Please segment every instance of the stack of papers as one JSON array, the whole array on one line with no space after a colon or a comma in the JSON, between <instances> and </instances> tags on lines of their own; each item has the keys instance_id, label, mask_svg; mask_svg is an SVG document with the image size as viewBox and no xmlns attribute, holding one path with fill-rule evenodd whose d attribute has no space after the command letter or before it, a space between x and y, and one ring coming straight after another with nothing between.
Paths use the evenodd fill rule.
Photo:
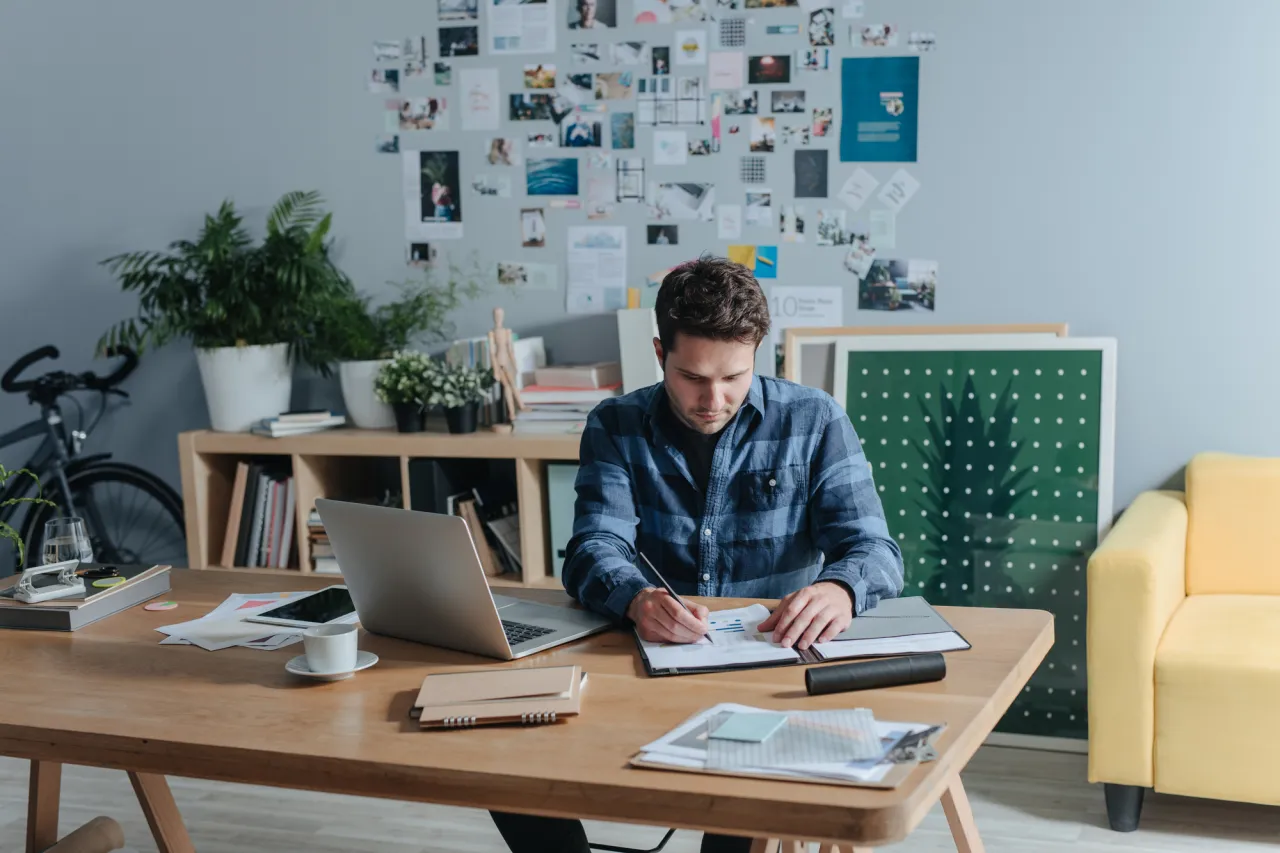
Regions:
<instances>
[{"instance_id":1,"label":"stack of papers","mask_svg":"<svg viewBox=\"0 0 1280 853\"><path fill-rule=\"evenodd\" d=\"M760 634L757 626L771 614L764 605L754 604L747 607L711 612L709 619L713 641L704 638L693 644L661 643L639 639L645 655L653 669L692 669L785 661L800 661L800 655L792 648L785 648L773 642L770 634Z\"/></svg>"},{"instance_id":2,"label":"stack of papers","mask_svg":"<svg viewBox=\"0 0 1280 853\"><path fill-rule=\"evenodd\" d=\"M879 757L860 760L842 760L836 747L829 748L814 741L793 752L792 759L764 766L734 765L732 772L736 775L750 775L791 778L801 781L838 781L870 785L881 782L899 764L918 761L927 756L919 749L902 747L926 741L939 727L919 723L878 721L874 723L882 748ZM694 716L664 736L644 746L634 760L640 763L689 770L716 770L718 765L711 760L712 739L708 735L734 714L770 713L764 709L730 703L721 703ZM839 714L843 712L789 712L788 717L816 715L815 721L821 721L822 715Z\"/></svg>"},{"instance_id":3,"label":"stack of papers","mask_svg":"<svg viewBox=\"0 0 1280 853\"><path fill-rule=\"evenodd\" d=\"M195 645L210 651L238 646L262 650L272 650L288 646L301 641L303 629L269 625L244 621L249 616L256 615L290 600L310 594L309 591L248 594L233 594L212 611L197 619L157 628L159 632L167 635L160 644ZM350 618L339 621L354 621L358 617L353 613Z\"/></svg>"}]
</instances>

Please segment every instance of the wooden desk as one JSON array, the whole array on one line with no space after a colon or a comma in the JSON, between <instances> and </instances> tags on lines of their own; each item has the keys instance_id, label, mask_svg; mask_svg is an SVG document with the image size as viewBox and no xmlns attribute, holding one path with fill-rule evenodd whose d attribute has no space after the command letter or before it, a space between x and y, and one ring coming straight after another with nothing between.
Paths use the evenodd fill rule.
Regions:
<instances>
[{"instance_id":1,"label":"wooden desk","mask_svg":"<svg viewBox=\"0 0 1280 853\"><path fill-rule=\"evenodd\" d=\"M154 627L200 616L231 593L320 587L330 579L174 570L172 596L182 606L166 613L134 609L70 634L4 631L0 680L7 687L0 708L0 755L33 760L28 851L43 850L55 833L61 762L128 770L163 852L193 850L163 777L170 775L482 808L708 830L764 839L789 838L868 846L901 840L941 797L962 850L981 850L958 775L1053 644L1052 617L1043 611L944 608L945 615L973 644L973 650L948 655L949 675L939 683L810 698L804 691L803 666L654 679L645 677L629 633L611 632L509 664L372 635L362 635L361 646L380 655L380 664L342 683L314 683L288 675L283 665L301 646L273 652L233 649L210 653L194 647L161 646ZM660 736L699 710L725 700L785 710L869 706L880 719L947 723L936 761L919 766L899 788L887 791L629 768L626 761L641 745ZM558 726L419 732L406 715L422 679L430 671L488 666L535 666L580 663L591 675L582 716ZM568 600L551 590L512 590L525 597Z\"/></svg>"}]
</instances>

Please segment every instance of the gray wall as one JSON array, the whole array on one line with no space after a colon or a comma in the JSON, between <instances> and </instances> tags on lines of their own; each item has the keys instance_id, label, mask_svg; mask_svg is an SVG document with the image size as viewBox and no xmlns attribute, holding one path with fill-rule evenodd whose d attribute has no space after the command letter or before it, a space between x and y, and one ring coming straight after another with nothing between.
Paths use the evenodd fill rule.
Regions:
<instances>
[{"instance_id":1,"label":"gray wall","mask_svg":"<svg viewBox=\"0 0 1280 853\"><path fill-rule=\"evenodd\" d=\"M1267 259L1274 225L1267 211L1280 188L1280 128L1273 101L1280 66L1271 35L1280 25L1280 5L1262 0L1211 5L1181 0L1049 4L994 0L965 2L867 0L867 19L936 33L939 47L923 58L920 164L908 167L923 187L899 218L897 256L937 259L942 267L936 314L906 317L860 312L838 248L780 244L781 284L846 284L846 323L1069 322L1072 333L1120 339L1116 508L1170 477L1199 449L1275 454L1277 405L1270 388L1280 342L1273 330L1280 303ZM50 340L62 348L66 368L84 369L101 330L133 309L96 261L120 250L155 247L195 231L202 214L230 196L255 220L282 191L321 189L335 211L342 263L360 285L375 292L405 274L399 158L371 152L382 122L381 97L364 91L375 39L435 33L434 4L411 2L117 0L111 3L7 0L0 9L0 308L5 321L0 362ZM135 398L94 441L177 482L176 432L208 423L190 346L174 345L149 357L129 386ZM555 260L564 272L564 226L586 221L582 212L549 211L549 249L520 250L517 220L524 174L517 168L513 200L464 199L466 239L449 251L483 248L489 259ZM504 297L510 324L523 334L543 334L558 361L616 357L613 317L568 318L557 298ZM682 225L679 248L645 247L642 209L617 218L631 227L631 275L636 279L702 250L723 251L712 224ZM745 123L719 156L660 171L666 180L691 180L714 171L719 201L743 202L735 171L748 133ZM423 146L462 150L464 173L474 170L489 134L452 132ZM455 59L454 69L499 66L503 95L519 89L522 58ZM776 205L791 195L790 151L781 145L768 164ZM491 297L469 306L456 317L460 335L478 334L490 324ZM631 38L670 44L677 26L655 26L606 33L601 43ZM750 33L749 52L787 52L803 46L803 38ZM810 78L810 102L836 105L837 72ZM302 377L299 402L336 401L333 384ZM21 400L0 402L0 431L31 416ZM800 10L748 12L755 22L803 22ZM837 191L854 164L841 164L831 139L831 192ZM556 63L567 72L570 36L561 22ZM743 242L777 242L767 230L745 229ZM636 154L651 158L650 134L640 129ZM882 182L897 166L868 167Z\"/></svg>"}]
</instances>

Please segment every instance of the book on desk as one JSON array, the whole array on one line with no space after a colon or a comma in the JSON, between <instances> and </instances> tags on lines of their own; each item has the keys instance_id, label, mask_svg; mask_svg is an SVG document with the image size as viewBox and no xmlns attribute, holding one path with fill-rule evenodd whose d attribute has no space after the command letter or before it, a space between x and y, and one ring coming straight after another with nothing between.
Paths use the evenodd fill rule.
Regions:
<instances>
[{"instance_id":1,"label":"book on desk","mask_svg":"<svg viewBox=\"0 0 1280 853\"><path fill-rule=\"evenodd\" d=\"M759 604L731 610L715 611L710 614L715 643L673 644L649 642L636 637L647 673L652 676L682 675L771 666L780 666L927 652L962 651L970 648L969 642L920 596L884 600L855 618L848 628L831 641L816 644L802 651L774 643L755 629L769 614L768 609Z\"/></svg>"},{"instance_id":2,"label":"book on desk","mask_svg":"<svg viewBox=\"0 0 1280 853\"><path fill-rule=\"evenodd\" d=\"M117 566L118 575L125 578L124 583L102 589L88 585L84 595L50 600L30 604L16 600L13 596L19 575L0 581L0 628L8 628L63 631L73 631L170 591L170 567L166 565ZM97 564L81 564L84 569L92 568Z\"/></svg>"}]
</instances>

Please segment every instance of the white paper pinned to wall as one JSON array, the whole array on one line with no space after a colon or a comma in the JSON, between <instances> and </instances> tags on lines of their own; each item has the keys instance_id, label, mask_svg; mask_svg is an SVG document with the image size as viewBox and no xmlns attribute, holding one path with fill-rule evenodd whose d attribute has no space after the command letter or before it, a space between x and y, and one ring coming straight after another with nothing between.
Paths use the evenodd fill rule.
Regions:
<instances>
[{"instance_id":1,"label":"white paper pinned to wall","mask_svg":"<svg viewBox=\"0 0 1280 853\"><path fill-rule=\"evenodd\" d=\"M891 177L879 194L879 199L892 210L897 213L909 202L920 187L919 181L903 169L899 169Z\"/></svg>"},{"instance_id":2,"label":"white paper pinned to wall","mask_svg":"<svg viewBox=\"0 0 1280 853\"><path fill-rule=\"evenodd\" d=\"M845 182L838 194L839 198L854 211L859 210L878 186L879 183L872 174L860 166Z\"/></svg>"},{"instance_id":3,"label":"white paper pinned to wall","mask_svg":"<svg viewBox=\"0 0 1280 853\"><path fill-rule=\"evenodd\" d=\"M499 70L493 68L480 68L459 70L459 79L462 102L462 130L498 130L500 122Z\"/></svg>"},{"instance_id":4,"label":"white paper pinned to wall","mask_svg":"<svg viewBox=\"0 0 1280 853\"><path fill-rule=\"evenodd\" d=\"M718 205L716 209L717 227L717 238L723 240L739 240L742 232L742 209L740 205L732 205Z\"/></svg>"}]
</instances>

